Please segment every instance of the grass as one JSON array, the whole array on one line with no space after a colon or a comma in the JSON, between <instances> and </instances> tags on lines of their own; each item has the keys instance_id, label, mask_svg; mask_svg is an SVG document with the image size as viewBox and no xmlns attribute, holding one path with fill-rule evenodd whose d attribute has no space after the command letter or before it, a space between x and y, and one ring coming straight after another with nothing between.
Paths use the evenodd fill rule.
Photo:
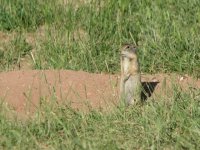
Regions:
<instances>
[{"instance_id":1,"label":"grass","mask_svg":"<svg viewBox=\"0 0 200 150\"><path fill-rule=\"evenodd\" d=\"M138 45L138 53L141 65L142 72L151 73L164 72L176 72L182 74L189 74L196 77L200 77L200 36L199 32L200 22L200 2L197 0L186 1L160 0L149 1L151 0L120 0L116 1L112 0L96 1L70 1L66 4L61 0L56 1L50 0L33 0L29 1L23 0L0 0L0 34L5 33L13 37L11 40L0 43L0 70L5 71L10 70L22 64L22 59L29 55L29 58L32 63L32 69L63 69L82 70L90 72L104 72L115 73L119 72L119 48L122 43L134 43ZM65 106L58 106L52 110L50 106L45 106L34 120L30 120L26 122L14 121L5 116L2 105L0 116L0 149L67 149L110 149L199 149L200 119L200 93L199 89L184 92L179 89L174 89L174 96L167 98L160 98L147 102L141 107L136 107L133 109L127 109L121 106L109 114L96 111L92 111L87 114L76 112ZM36 39L30 42L27 37ZM0 35L1 41L4 41L4 37Z\"/></svg>"},{"instance_id":2,"label":"grass","mask_svg":"<svg viewBox=\"0 0 200 150\"><path fill-rule=\"evenodd\" d=\"M5 47L5 50L1 52L1 55L2 59L0 59L0 68L8 70L14 65L16 65L20 67L20 63L21 59L25 57L29 52L30 54L31 49L32 49L31 45L30 45L26 42L25 38L21 37L23 36L18 36L13 40L11 40L9 44Z\"/></svg>"},{"instance_id":3,"label":"grass","mask_svg":"<svg viewBox=\"0 0 200 150\"><path fill-rule=\"evenodd\" d=\"M200 2L196 0L192 0L189 4L186 0L174 2L170 0L142 1L137 0L133 2L129 0L119 1L110 0L106 1L93 1L85 3L80 1L74 2L73 0L64 6L62 0L56 2L44 0L44 1L35 0L31 1L17 0L1 0L0 4L0 30L11 33L16 32L23 36L28 32L35 32L42 27L45 27L43 40L37 39L33 46L37 51L34 56L33 68L39 69L60 68L77 70L81 69L90 72L107 72L114 73L119 72L119 48L122 43L134 43L138 45L142 72L154 73L157 72L174 72L185 73L199 77L200 59L200 36L199 32L200 12ZM14 63L14 60L5 65L3 66L9 66ZM5 59L2 54L0 60ZM2 48L1 53L5 52ZM11 66L8 70L13 68Z\"/></svg>"},{"instance_id":4,"label":"grass","mask_svg":"<svg viewBox=\"0 0 200 150\"><path fill-rule=\"evenodd\" d=\"M37 114L34 118L24 122L10 120L4 115L3 110L0 116L0 126L1 124L0 133L0 143L2 149L49 149L111 149L199 149L200 141L199 137L200 135L200 110L199 112L200 104L200 90L191 89L189 92L183 92L178 88L174 86L174 92L172 97L168 98L162 98L158 101L153 99L142 106L131 108L126 108L122 106L117 107L113 111L108 113L92 110L88 113L84 113L75 111L65 104L65 106L57 105L52 101L52 105L44 103L43 102Z\"/></svg>"}]
</instances>

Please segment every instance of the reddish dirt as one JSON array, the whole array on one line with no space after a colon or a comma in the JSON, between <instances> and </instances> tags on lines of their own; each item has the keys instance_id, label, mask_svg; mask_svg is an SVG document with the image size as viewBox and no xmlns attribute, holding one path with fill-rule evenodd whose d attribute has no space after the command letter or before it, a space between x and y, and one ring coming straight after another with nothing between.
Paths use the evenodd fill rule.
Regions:
<instances>
[{"instance_id":1,"label":"reddish dirt","mask_svg":"<svg viewBox=\"0 0 200 150\"><path fill-rule=\"evenodd\" d=\"M4 72L0 73L0 97L2 101L10 106L18 113L25 114L28 107L28 112L32 112L39 107L40 102L41 98L46 99L48 102L54 99L66 103L70 103L73 108L82 110L86 109L88 103L93 109L102 108L106 106L112 106L116 104L119 100L119 75L98 74L94 74L81 71L57 70L47 70L45 71L31 70L29 71L18 71ZM179 85L183 89L189 89L187 87L200 88L200 80L195 80L188 76L181 76L174 74L166 75L168 74L157 74L153 75L142 75L142 79L143 85L150 97L154 97L158 95L165 96L167 88L169 92L172 88L172 83Z\"/></svg>"},{"instance_id":2,"label":"reddish dirt","mask_svg":"<svg viewBox=\"0 0 200 150\"><path fill-rule=\"evenodd\" d=\"M58 71L54 70L39 71L33 70L28 71L18 71L6 72L0 73L0 96L2 100L10 105L18 112L22 112L27 111L27 106L30 112L37 108L41 98L44 98L48 101L52 100L53 98L59 101L70 103L73 108L81 109L88 106L86 104L88 101L90 105L95 108L99 108L111 102L116 102L118 98L118 94L117 87L118 80L117 76L113 76L100 74L92 74L80 71L66 71L62 70Z\"/></svg>"}]
</instances>

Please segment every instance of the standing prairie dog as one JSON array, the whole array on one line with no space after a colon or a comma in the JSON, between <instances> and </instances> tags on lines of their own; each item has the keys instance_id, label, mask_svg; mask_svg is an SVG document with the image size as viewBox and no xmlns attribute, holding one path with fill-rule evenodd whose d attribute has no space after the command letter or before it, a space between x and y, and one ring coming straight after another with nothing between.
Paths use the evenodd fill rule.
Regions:
<instances>
[{"instance_id":1,"label":"standing prairie dog","mask_svg":"<svg viewBox=\"0 0 200 150\"><path fill-rule=\"evenodd\" d=\"M132 105L141 100L141 77L139 63L138 58L136 52L136 48L134 45L128 44L126 44L122 46L121 51L121 75L120 92L121 98L124 99L126 104L128 105Z\"/></svg>"}]
</instances>

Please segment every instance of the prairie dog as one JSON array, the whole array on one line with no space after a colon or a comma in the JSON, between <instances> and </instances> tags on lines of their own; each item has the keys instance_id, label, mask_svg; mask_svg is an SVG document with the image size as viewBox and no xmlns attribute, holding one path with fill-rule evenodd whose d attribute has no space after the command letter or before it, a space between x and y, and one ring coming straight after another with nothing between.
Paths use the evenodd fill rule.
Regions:
<instances>
[{"instance_id":1,"label":"prairie dog","mask_svg":"<svg viewBox=\"0 0 200 150\"><path fill-rule=\"evenodd\" d=\"M126 44L122 46L121 51L121 76L120 91L120 95L122 99L124 99L126 104L128 105L132 105L141 100L141 77L139 63L138 58L136 52L136 48L134 45L128 44Z\"/></svg>"}]
</instances>

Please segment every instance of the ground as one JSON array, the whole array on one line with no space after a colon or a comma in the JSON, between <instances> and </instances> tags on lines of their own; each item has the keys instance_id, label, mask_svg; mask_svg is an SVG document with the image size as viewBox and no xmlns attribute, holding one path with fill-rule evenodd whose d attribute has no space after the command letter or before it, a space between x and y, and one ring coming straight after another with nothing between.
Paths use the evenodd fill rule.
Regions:
<instances>
[{"instance_id":1,"label":"ground","mask_svg":"<svg viewBox=\"0 0 200 150\"><path fill-rule=\"evenodd\" d=\"M54 100L66 103L70 105L74 108L79 110L84 111L88 109L88 105L96 109L108 109L113 106L116 106L119 102L119 81L120 77L119 75L99 74L89 73L81 71L59 70L26 70L22 71L18 71L4 72L0 73L0 96L4 104L8 104L11 109L17 112L17 114L25 116L31 114L38 108L42 100L46 100L49 101ZM173 85L176 86L180 85L180 87L184 90L191 88L200 88L200 80L196 80L186 75L182 76L174 74L156 74L152 75L142 74L142 81L145 91L143 95L143 100L150 100L154 97L160 97L169 96L170 93L173 94Z\"/></svg>"},{"instance_id":2,"label":"ground","mask_svg":"<svg viewBox=\"0 0 200 150\"><path fill-rule=\"evenodd\" d=\"M178 1L164 0L150 2L149 0L137 1L125 0L121 1L109 0L96 1L86 0L60 0L56 1L46 0L36 0L32 1L20 0L1 0L0 5L0 149L67 149L112 149L200 149L200 63L200 36L199 32L200 12L200 4L198 0L188 1ZM119 99L120 63L120 54L119 50L124 43L132 43L138 46L138 54L144 90L141 96L144 103L131 107L125 107ZM15 116L20 117L19 121Z\"/></svg>"}]
</instances>

